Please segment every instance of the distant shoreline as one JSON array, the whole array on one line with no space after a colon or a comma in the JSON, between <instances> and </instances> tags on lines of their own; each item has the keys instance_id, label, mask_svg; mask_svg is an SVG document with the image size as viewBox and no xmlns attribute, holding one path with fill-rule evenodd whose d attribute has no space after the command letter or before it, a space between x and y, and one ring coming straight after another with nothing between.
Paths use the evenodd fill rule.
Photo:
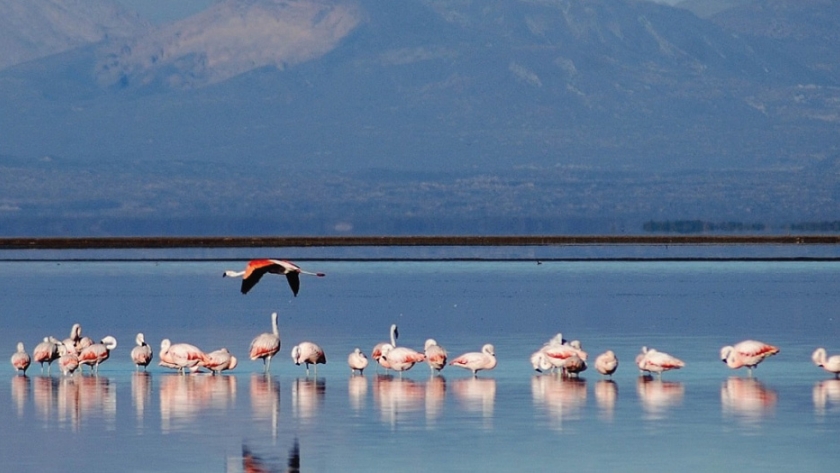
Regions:
<instances>
[{"instance_id":1,"label":"distant shoreline","mask_svg":"<svg viewBox=\"0 0 840 473\"><path fill-rule=\"evenodd\" d=\"M508 236L316 236L204 237L100 237L50 238L34 237L0 238L0 250L91 249L133 249L218 248L271 248L294 247L391 247L449 246L456 247L480 246L495 247L518 246L553 246L654 245L662 246L699 245L840 245L840 235L624 235L584 235L578 236L560 235Z\"/></svg>"}]
</instances>

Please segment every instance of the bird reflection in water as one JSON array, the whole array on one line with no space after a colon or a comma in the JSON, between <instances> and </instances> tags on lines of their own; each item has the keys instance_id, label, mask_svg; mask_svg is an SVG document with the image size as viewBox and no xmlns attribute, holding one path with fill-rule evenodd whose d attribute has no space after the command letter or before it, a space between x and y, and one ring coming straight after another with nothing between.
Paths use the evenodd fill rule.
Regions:
<instances>
[{"instance_id":1,"label":"bird reflection in water","mask_svg":"<svg viewBox=\"0 0 840 473\"><path fill-rule=\"evenodd\" d=\"M63 376L58 382L56 391L57 419L60 426L68 422L74 431L78 431L83 418L99 415L111 425L115 425L117 404L116 389L108 378L94 375Z\"/></svg>"},{"instance_id":2,"label":"bird reflection in water","mask_svg":"<svg viewBox=\"0 0 840 473\"><path fill-rule=\"evenodd\" d=\"M382 421L388 423L393 427L409 413L422 410L424 404L425 388L419 383L407 378L395 378L390 375L378 375L373 379L374 401L379 408Z\"/></svg>"},{"instance_id":3,"label":"bird reflection in water","mask_svg":"<svg viewBox=\"0 0 840 473\"><path fill-rule=\"evenodd\" d=\"M314 417L320 408L325 396L326 388L326 381L322 378L311 379L307 378L296 378L292 388L292 396L293 416L300 419L310 419Z\"/></svg>"},{"instance_id":4,"label":"bird reflection in water","mask_svg":"<svg viewBox=\"0 0 840 473\"><path fill-rule=\"evenodd\" d=\"M812 393L815 410L816 414L821 416L826 414L828 410L840 410L840 379L827 379L817 382L814 386Z\"/></svg>"},{"instance_id":5,"label":"bird reflection in water","mask_svg":"<svg viewBox=\"0 0 840 473\"><path fill-rule=\"evenodd\" d=\"M665 418L666 410L681 404L685 391L683 384L679 382L657 380L648 374L637 378L637 394L647 415L646 418L650 420L656 420Z\"/></svg>"},{"instance_id":6,"label":"bird reflection in water","mask_svg":"<svg viewBox=\"0 0 840 473\"><path fill-rule=\"evenodd\" d=\"M616 382L611 379L600 380L595 383L594 391L597 404L599 408L599 415L602 420L611 421L613 418L615 404L618 396L618 386Z\"/></svg>"},{"instance_id":7,"label":"bird reflection in water","mask_svg":"<svg viewBox=\"0 0 840 473\"><path fill-rule=\"evenodd\" d=\"M151 374L146 371L137 371L132 374L131 382L132 402L135 408L138 425L142 429L145 409L150 401L151 396L152 382Z\"/></svg>"},{"instance_id":8,"label":"bird reflection in water","mask_svg":"<svg viewBox=\"0 0 840 473\"><path fill-rule=\"evenodd\" d=\"M455 397L467 412L471 412L480 413L485 422L484 427L491 428L493 415L496 389L496 380L492 378L470 378L468 379L459 379L452 382L452 391Z\"/></svg>"},{"instance_id":9,"label":"bird reflection in water","mask_svg":"<svg viewBox=\"0 0 840 473\"><path fill-rule=\"evenodd\" d=\"M437 375L433 375L425 384L425 397L426 421L433 421L441 416L443 409L446 390L446 381L444 377L438 373Z\"/></svg>"},{"instance_id":10,"label":"bird reflection in water","mask_svg":"<svg viewBox=\"0 0 840 473\"><path fill-rule=\"evenodd\" d=\"M260 422L269 419L271 424L272 438L276 440L280 407L280 382L272 378L270 374L255 374L251 374L250 383L250 396L253 421Z\"/></svg>"},{"instance_id":11,"label":"bird reflection in water","mask_svg":"<svg viewBox=\"0 0 840 473\"><path fill-rule=\"evenodd\" d=\"M349 402L352 409L358 412L363 408L368 389L367 380L364 376L356 375L350 375L348 382L348 388Z\"/></svg>"},{"instance_id":12,"label":"bird reflection in water","mask_svg":"<svg viewBox=\"0 0 840 473\"><path fill-rule=\"evenodd\" d=\"M300 473L300 452L298 440L295 439L293 446L290 450L288 456L287 465L285 468L281 467L274 467L270 465L270 461L254 454L249 447L243 444L242 449L241 465L243 473ZM232 468L228 468L229 473L235 470Z\"/></svg>"},{"instance_id":13,"label":"bird reflection in water","mask_svg":"<svg viewBox=\"0 0 840 473\"><path fill-rule=\"evenodd\" d=\"M161 428L163 433L167 433L174 428L173 423L181 423L186 424L193 421L202 410L209 409L228 409L235 402L236 386L235 377L226 375L212 376L196 376L166 375L161 377L160 391Z\"/></svg>"},{"instance_id":14,"label":"bird reflection in water","mask_svg":"<svg viewBox=\"0 0 840 473\"><path fill-rule=\"evenodd\" d=\"M48 376L42 375L34 378L33 383L33 396L36 415L48 425L51 419L56 399L56 394L58 387L58 379Z\"/></svg>"},{"instance_id":15,"label":"bird reflection in water","mask_svg":"<svg viewBox=\"0 0 840 473\"><path fill-rule=\"evenodd\" d=\"M587 397L586 381L578 378L570 378L552 375L535 375L531 379L532 395L534 403L544 409L548 414L553 427L560 430L564 421L580 418L582 408L585 406Z\"/></svg>"},{"instance_id":16,"label":"bird reflection in water","mask_svg":"<svg viewBox=\"0 0 840 473\"><path fill-rule=\"evenodd\" d=\"M725 415L739 419L748 423L755 423L772 413L777 402L777 394L773 390L766 387L755 378L745 378L732 376L721 385L721 398L722 408Z\"/></svg>"},{"instance_id":17,"label":"bird reflection in water","mask_svg":"<svg viewBox=\"0 0 840 473\"><path fill-rule=\"evenodd\" d=\"M28 376L23 375L13 377L11 383L11 395L16 407L18 417L22 419L24 412L25 406L28 400L31 381Z\"/></svg>"}]
</instances>

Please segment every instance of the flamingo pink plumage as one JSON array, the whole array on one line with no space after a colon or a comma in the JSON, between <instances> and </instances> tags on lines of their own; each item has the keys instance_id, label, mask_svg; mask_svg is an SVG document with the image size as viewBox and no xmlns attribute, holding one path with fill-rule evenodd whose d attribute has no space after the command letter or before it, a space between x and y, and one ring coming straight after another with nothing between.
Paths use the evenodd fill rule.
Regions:
<instances>
[{"instance_id":1,"label":"flamingo pink plumage","mask_svg":"<svg viewBox=\"0 0 840 473\"><path fill-rule=\"evenodd\" d=\"M596 357L594 366L596 370L603 375L610 376L617 370L618 364L618 360L613 351L612 350L608 350Z\"/></svg>"},{"instance_id":2,"label":"flamingo pink plumage","mask_svg":"<svg viewBox=\"0 0 840 473\"><path fill-rule=\"evenodd\" d=\"M382 357L386 359L391 369L399 372L401 377L403 371L407 371L413 367L415 363L421 362L425 360L425 355L407 347L391 347L387 345L383 348Z\"/></svg>"},{"instance_id":3,"label":"flamingo pink plumage","mask_svg":"<svg viewBox=\"0 0 840 473\"><path fill-rule=\"evenodd\" d=\"M208 361L207 356L202 350L193 345L185 343L172 344L168 338L161 341L161 349L159 355L160 361L158 365L177 370L183 374L187 368L194 373L200 369L200 364Z\"/></svg>"},{"instance_id":4,"label":"flamingo pink plumage","mask_svg":"<svg viewBox=\"0 0 840 473\"><path fill-rule=\"evenodd\" d=\"M299 274L306 274L318 277L325 277L324 273L303 271L300 267L293 263L285 260L269 259L256 259L248 262L244 271L239 271L228 270L223 273L223 277L242 277L241 294L247 294L253 288L266 273L285 275L292 291L296 298L300 285Z\"/></svg>"},{"instance_id":5,"label":"flamingo pink plumage","mask_svg":"<svg viewBox=\"0 0 840 473\"><path fill-rule=\"evenodd\" d=\"M43 364L48 363L48 374L51 367L51 363L59 357L58 350L59 342L51 337L45 337L42 342L35 346L32 357L33 360L41 365L41 371L43 374Z\"/></svg>"},{"instance_id":6,"label":"flamingo pink plumage","mask_svg":"<svg viewBox=\"0 0 840 473\"><path fill-rule=\"evenodd\" d=\"M136 369L142 366L145 372L147 366L151 362L153 355L151 347L145 342L144 333L138 333L135 339L136 345L132 350L130 354L132 361L136 365Z\"/></svg>"},{"instance_id":7,"label":"flamingo pink plumage","mask_svg":"<svg viewBox=\"0 0 840 473\"><path fill-rule=\"evenodd\" d=\"M432 339L427 339L424 345L424 353L426 361L430 368L430 369L433 376L437 371L438 373L446 366L447 360L447 353L445 349L437 344L436 340Z\"/></svg>"},{"instance_id":8,"label":"flamingo pink plumage","mask_svg":"<svg viewBox=\"0 0 840 473\"><path fill-rule=\"evenodd\" d=\"M363 371L367 366L369 362L366 356L362 353L360 348L356 347L354 351L349 354L347 359L348 365L351 369L351 374L354 374L356 370L361 374L363 374Z\"/></svg>"},{"instance_id":9,"label":"flamingo pink plumage","mask_svg":"<svg viewBox=\"0 0 840 473\"><path fill-rule=\"evenodd\" d=\"M315 374L317 377L317 364L326 364L326 359L325 354L322 348L316 344L312 342L305 341L293 347L291 354L292 359L296 365L305 364L307 377L309 373L309 364L315 365Z\"/></svg>"},{"instance_id":10,"label":"flamingo pink plumage","mask_svg":"<svg viewBox=\"0 0 840 473\"><path fill-rule=\"evenodd\" d=\"M492 344L485 344L482 348L481 352L470 352L460 355L449 363L450 366L457 366L472 371L473 377L477 377L477 372L481 370L491 370L495 368L497 364L494 347Z\"/></svg>"},{"instance_id":11,"label":"flamingo pink plumage","mask_svg":"<svg viewBox=\"0 0 840 473\"><path fill-rule=\"evenodd\" d=\"M95 343L83 349L78 355L78 359L80 367L86 364L90 366L94 372L98 372L98 366L109 358L110 352L117 347L117 340L111 336L104 337L100 343Z\"/></svg>"},{"instance_id":12,"label":"flamingo pink plumage","mask_svg":"<svg viewBox=\"0 0 840 473\"><path fill-rule=\"evenodd\" d=\"M834 355L830 357L827 357L827 351L823 348L817 348L812 355L812 361L818 366L835 375L835 379L840 378L840 355Z\"/></svg>"},{"instance_id":13,"label":"flamingo pink plumage","mask_svg":"<svg viewBox=\"0 0 840 473\"><path fill-rule=\"evenodd\" d=\"M31 357L25 350L23 342L18 342L16 351L11 357L10 361L15 370L20 371L25 375L26 371L30 365L31 361Z\"/></svg>"},{"instance_id":14,"label":"flamingo pink plumage","mask_svg":"<svg viewBox=\"0 0 840 473\"><path fill-rule=\"evenodd\" d=\"M278 315L276 311L271 314L272 328L272 333L263 333L254 338L249 349L249 358L252 360L263 359L264 363L264 372L268 373L270 369L270 364L271 358L279 352L281 345L281 341L279 333L278 320Z\"/></svg>"},{"instance_id":15,"label":"flamingo pink plumage","mask_svg":"<svg viewBox=\"0 0 840 473\"><path fill-rule=\"evenodd\" d=\"M390 343L386 342L381 342L374 346L370 357L379 365L383 367L386 371L390 369L390 365L387 360L382 357L382 353L386 346L386 345L392 348L396 347L396 341L399 335L397 324L392 324L390 327Z\"/></svg>"},{"instance_id":16,"label":"flamingo pink plumage","mask_svg":"<svg viewBox=\"0 0 840 473\"><path fill-rule=\"evenodd\" d=\"M729 368L736 369L746 366L748 369L750 378L752 375L752 370L766 358L779 353L779 348L760 341L752 340L745 340L733 346L726 346L721 348L720 355L722 360Z\"/></svg>"},{"instance_id":17,"label":"flamingo pink plumage","mask_svg":"<svg viewBox=\"0 0 840 473\"><path fill-rule=\"evenodd\" d=\"M63 345L59 347L60 356L57 361L60 371L66 376L73 373L79 366L79 360L78 355L75 350L75 347L72 340L66 340Z\"/></svg>"},{"instance_id":18,"label":"flamingo pink plumage","mask_svg":"<svg viewBox=\"0 0 840 473\"><path fill-rule=\"evenodd\" d=\"M657 373L661 380L662 372L676 369L682 369L686 364L681 360L669 354L650 348L643 347L642 352L637 358L637 364L641 370L649 372Z\"/></svg>"},{"instance_id":19,"label":"flamingo pink plumage","mask_svg":"<svg viewBox=\"0 0 840 473\"><path fill-rule=\"evenodd\" d=\"M201 367L208 369L215 375L221 373L221 371L232 370L237 366L238 360L229 352L227 348L221 348L221 349L211 352L206 355L206 360L200 363Z\"/></svg>"}]
</instances>

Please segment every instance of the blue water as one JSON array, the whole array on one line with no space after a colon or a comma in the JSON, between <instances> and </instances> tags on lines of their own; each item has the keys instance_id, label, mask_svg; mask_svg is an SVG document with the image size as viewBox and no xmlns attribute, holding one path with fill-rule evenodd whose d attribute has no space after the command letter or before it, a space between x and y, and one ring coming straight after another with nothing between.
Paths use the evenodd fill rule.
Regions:
<instances>
[{"instance_id":1,"label":"blue water","mask_svg":"<svg viewBox=\"0 0 840 473\"><path fill-rule=\"evenodd\" d=\"M840 354L840 264L827 262L485 262L301 262L308 269L327 272L327 278L303 278L299 297L293 298L283 279L269 275L244 297L237 281L220 277L224 269L239 269L228 262L1 262L0 344L10 357L18 340L30 351L45 335L67 338L72 323L81 323L85 334L97 339L112 334L120 343L97 375L46 376L34 365L25 377L14 375L11 365L0 379L1 471L69 471L99 467L113 471L241 472L243 445L276 470L284 469L291 446L298 438L302 471L368 471L385 468L398 471L722 471L835 471L838 455L834 441L840 433L840 383L811 363L810 354L818 345ZM375 343L387 340L390 323L400 325L399 344L421 349L426 338L434 337L452 356L494 343L499 366L473 380L468 372L447 366L441 378L430 379L428 367L417 365L400 379L369 367L364 377L351 377L345 359L356 345L368 354ZM153 365L147 374L137 374L127 356L139 330L158 352L161 338L194 344L208 351L225 346L241 361L228 376L178 375ZM576 382L534 373L527 357L557 332L581 341L591 360L606 348L615 351L621 363L611 383L590 369ZM751 337L778 345L782 352L759 366L752 381L745 371L732 371L717 359L720 347ZM262 376L262 363L246 360L251 338L270 329L270 312L279 311L283 346L269 377ZM631 362L644 344L684 359L686 368L664 374L662 381L641 379ZM308 338L323 346L329 362L310 377L288 357L291 346Z\"/></svg>"}]
</instances>

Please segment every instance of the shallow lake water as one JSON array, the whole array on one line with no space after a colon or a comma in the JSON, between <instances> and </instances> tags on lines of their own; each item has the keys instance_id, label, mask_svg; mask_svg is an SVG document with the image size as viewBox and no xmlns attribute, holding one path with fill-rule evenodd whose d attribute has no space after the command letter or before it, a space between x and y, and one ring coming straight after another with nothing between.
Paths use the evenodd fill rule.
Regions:
<instances>
[{"instance_id":1,"label":"shallow lake water","mask_svg":"<svg viewBox=\"0 0 840 473\"><path fill-rule=\"evenodd\" d=\"M835 471L838 454L835 440L840 433L840 381L811 363L810 355L818 345L840 354L840 262L479 262L388 262L300 261L302 267L328 273L324 279L302 277L300 295L293 297L283 277L268 275L247 295L239 294L239 281L220 277L243 262L9 262L1 262L0 346L6 347L6 375L0 377L0 463L3 471L77 471L96 467L114 471L243 472L243 457L284 472L294 443L298 442L301 471L721 471ZM390 323L399 324L399 344L421 350L426 338L435 338L453 356L493 343L499 366L477 376L451 366L434 378L426 365L418 365L400 377L369 366L363 376L351 376L345 358L357 346L369 355L374 344L387 340ZM20 340L29 352L44 336L67 337L74 322L94 339L115 335L119 344L97 374L60 375L55 365L48 376L32 365L26 377L16 375L7 360ZM591 359L611 348L621 363L612 380L606 380L590 367L577 381L536 373L529 367L528 356L558 332L581 342ZM226 346L240 361L236 369L223 376L179 375L156 365L162 338L191 343L209 351ZM719 361L719 348L752 337L778 346L782 351L759 366L750 380L744 370L732 371ZM279 312L282 349L265 377L262 362L246 359L251 338L270 329L270 312ZM686 368L665 373L661 380L641 377L632 360L644 345L684 359ZM316 340L325 350L328 362L309 375L290 361L290 348L302 340ZM144 332L156 356L147 373L137 373L129 358L136 332Z\"/></svg>"}]
</instances>

